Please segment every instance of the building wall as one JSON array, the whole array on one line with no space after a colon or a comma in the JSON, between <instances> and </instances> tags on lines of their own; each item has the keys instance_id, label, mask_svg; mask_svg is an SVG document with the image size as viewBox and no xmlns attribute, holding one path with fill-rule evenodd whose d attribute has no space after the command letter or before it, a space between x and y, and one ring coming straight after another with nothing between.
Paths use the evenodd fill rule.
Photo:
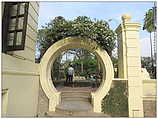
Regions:
<instances>
[{"instance_id":1,"label":"building wall","mask_svg":"<svg viewBox=\"0 0 158 119\"><path fill-rule=\"evenodd\" d=\"M156 90L157 92L156 86L157 88L157 83L155 79L151 79L147 80L143 80L143 103L144 113L144 117L156 117L156 100L157 94Z\"/></svg>"},{"instance_id":2,"label":"building wall","mask_svg":"<svg viewBox=\"0 0 158 119\"><path fill-rule=\"evenodd\" d=\"M37 38L38 17L39 3L37 2L29 2L29 12L28 16L26 37L25 44L25 49L20 51L15 51L7 52L6 54L2 53L2 94L3 92L2 99L2 116L5 117L26 117L24 116L31 117L35 117L37 114L38 102L39 82L39 75L38 64L35 64L35 45Z\"/></svg>"},{"instance_id":3,"label":"building wall","mask_svg":"<svg viewBox=\"0 0 158 119\"><path fill-rule=\"evenodd\" d=\"M48 111L49 113L49 100L45 93L44 92L40 84L39 88L39 92L38 101L38 112L37 113L38 117L45 117L47 113Z\"/></svg>"}]
</instances>

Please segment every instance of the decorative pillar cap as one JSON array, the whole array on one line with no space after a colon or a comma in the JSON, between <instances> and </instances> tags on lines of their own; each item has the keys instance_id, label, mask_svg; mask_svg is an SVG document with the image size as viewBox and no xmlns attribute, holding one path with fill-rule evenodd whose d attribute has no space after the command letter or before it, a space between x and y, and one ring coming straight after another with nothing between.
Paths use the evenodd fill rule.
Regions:
<instances>
[{"instance_id":1,"label":"decorative pillar cap","mask_svg":"<svg viewBox=\"0 0 158 119\"><path fill-rule=\"evenodd\" d=\"M130 22L131 20L131 15L127 13L125 14L123 14L122 17L122 21L125 22Z\"/></svg>"}]
</instances>

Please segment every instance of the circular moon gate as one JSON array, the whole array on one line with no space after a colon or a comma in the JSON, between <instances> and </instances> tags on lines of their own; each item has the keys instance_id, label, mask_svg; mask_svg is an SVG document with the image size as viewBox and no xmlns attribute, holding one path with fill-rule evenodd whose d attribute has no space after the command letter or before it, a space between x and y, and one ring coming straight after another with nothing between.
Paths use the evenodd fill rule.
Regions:
<instances>
[{"instance_id":1,"label":"circular moon gate","mask_svg":"<svg viewBox=\"0 0 158 119\"><path fill-rule=\"evenodd\" d=\"M61 99L60 94L61 93L57 91L52 82L51 75L51 67L58 55L62 52L67 50L71 48L82 48L87 50L95 54L100 62L103 69L103 77L102 82L100 86L95 92L91 92L91 98L94 112L101 112L101 102L104 97L105 97L109 90L112 82L113 77L114 79L114 75L113 66L110 57L105 50L102 49L97 46L96 42L91 40L75 37L70 37L66 38L57 42L50 47L46 52L42 58L40 64L40 80L42 88L49 100L49 111L55 111L56 106L60 103Z\"/></svg>"}]
</instances>

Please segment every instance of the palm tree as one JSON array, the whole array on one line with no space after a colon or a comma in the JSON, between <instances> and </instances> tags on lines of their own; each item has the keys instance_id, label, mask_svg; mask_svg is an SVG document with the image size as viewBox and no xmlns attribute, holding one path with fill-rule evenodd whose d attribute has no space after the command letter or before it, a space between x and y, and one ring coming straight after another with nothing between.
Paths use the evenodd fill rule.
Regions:
<instances>
[{"instance_id":1,"label":"palm tree","mask_svg":"<svg viewBox=\"0 0 158 119\"><path fill-rule=\"evenodd\" d=\"M154 62L156 65L157 55L156 57L157 51L157 5L156 4L158 3L154 2L153 13L153 23L155 28L154 31L155 29L154 34L154 52L155 62Z\"/></svg>"},{"instance_id":2,"label":"palm tree","mask_svg":"<svg viewBox=\"0 0 158 119\"><path fill-rule=\"evenodd\" d=\"M153 68L153 55L152 48L153 50L152 45L152 40L151 33L155 31L155 26L153 20L154 22L154 14L153 9L149 9L146 13L144 20L143 30L148 30L146 31L150 33L150 39L151 53L152 66Z\"/></svg>"}]
</instances>

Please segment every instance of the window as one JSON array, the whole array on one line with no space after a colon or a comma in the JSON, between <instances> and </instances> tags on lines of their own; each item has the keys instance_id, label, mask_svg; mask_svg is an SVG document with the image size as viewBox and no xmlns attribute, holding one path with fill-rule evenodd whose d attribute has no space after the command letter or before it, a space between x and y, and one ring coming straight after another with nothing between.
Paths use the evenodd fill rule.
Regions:
<instances>
[{"instance_id":1,"label":"window","mask_svg":"<svg viewBox=\"0 0 158 119\"><path fill-rule=\"evenodd\" d=\"M25 42L26 31L27 23L28 11L29 3L27 2L5 2L3 17L2 22L2 52L18 50L24 50Z\"/></svg>"}]
</instances>

